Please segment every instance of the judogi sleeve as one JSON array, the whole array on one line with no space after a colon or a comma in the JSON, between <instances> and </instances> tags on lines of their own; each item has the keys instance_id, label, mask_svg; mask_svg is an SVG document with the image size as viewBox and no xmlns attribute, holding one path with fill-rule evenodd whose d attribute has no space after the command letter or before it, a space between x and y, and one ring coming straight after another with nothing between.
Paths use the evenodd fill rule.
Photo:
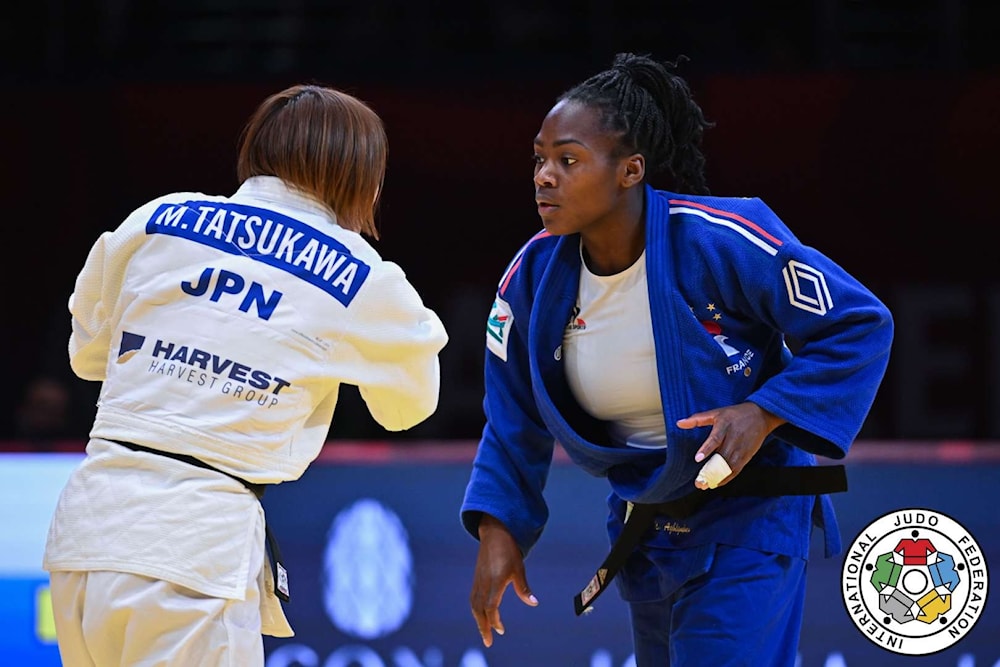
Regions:
<instances>
[{"instance_id":1,"label":"judogi sleeve","mask_svg":"<svg viewBox=\"0 0 1000 667\"><path fill-rule=\"evenodd\" d=\"M439 353L448 341L446 330L436 313L425 306L420 296L398 265L383 261L365 284L351 310L352 323L341 345L348 351L337 360L342 369L355 363L355 370L347 372L356 378L358 389L373 418L384 428L390 431L406 430L422 422L434 413L439 402L440 376Z\"/></svg>"},{"instance_id":2,"label":"judogi sleeve","mask_svg":"<svg viewBox=\"0 0 1000 667\"><path fill-rule=\"evenodd\" d=\"M531 387L528 348L528 326L530 310L530 267L522 260L523 248L502 279L488 318L484 370L485 391L483 404L486 420L461 509L461 519L466 530L478 540L478 526L482 513L487 513L502 522L513 536L523 555L527 555L542 533L549 514L543 494L554 451L554 439L544 425L535 406Z\"/></svg>"},{"instance_id":3,"label":"judogi sleeve","mask_svg":"<svg viewBox=\"0 0 1000 667\"><path fill-rule=\"evenodd\" d=\"M739 282L728 289L727 300L743 312L747 312L794 339L800 346L782 370L767 380L747 399L790 422L775 431L775 435L807 451L834 459L843 458L862 427L887 367L893 334L893 322L889 310L865 285L821 252L800 242L774 213L760 199L746 199L738 213L747 233L744 237L715 245L721 255L708 260L711 267L737 267L724 280Z\"/></svg>"},{"instance_id":4,"label":"judogi sleeve","mask_svg":"<svg viewBox=\"0 0 1000 667\"><path fill-rule=\"evenodd\" d=\"M102 381L106 378L107 366L115 323L113 315L118 307L126 269L131 258L144 241L146 221L162 200L155 200L133 211L116 230L102 233L90 250L83 267L77 277L68 305L72 318L72 331L68 347L71 367L76 375L85 380Z\"/></svg>"}]
</instances>

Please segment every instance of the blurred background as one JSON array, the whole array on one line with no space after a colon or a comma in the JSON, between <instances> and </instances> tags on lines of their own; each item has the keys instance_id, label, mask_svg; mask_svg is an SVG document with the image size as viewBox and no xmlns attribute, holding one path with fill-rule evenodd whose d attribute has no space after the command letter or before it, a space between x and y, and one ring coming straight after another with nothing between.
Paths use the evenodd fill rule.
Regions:
<instances>
[{"instance_id":1,"label":"blurred background","mask_svg":"<svg viewBox=\"0 0 1000 667\"><path fill-rule=\"evenodd\" d=\"M706 134L709 184L715 194L763 197L803 241L820 248L873 288L894 310L898 327L891 368L862 436L881 439L930 438L991 439L1000 435L1000 301L992 235L1000 137L1000 5L990 0L801 0L794 2L643 0L615 4L590 0L457 2L427 0L346 2L311 0L48 0L21 4L2 18L2 149L8 276L0 343L5 380L0 387L0 439L48 440L87 434L97 388L71 378L66 361L67 297L92 241L150 198L176 189L226 194L236 190L235 151L241 124L265 96L295 82L339 86L368 101L385 120L391 146L381 217L381 253L400 264L451 331L451 342L442 355L444 379L439 413L414 430L393 436L382 433L350 390L337 412L332 437L476 438L483 424L480 403L484 324L497 280L514 251L540 226L533 204L531 141L554 98L575 82L609 65L615 52L628 49L666 60L688 56L682 68L714 129Z\"/></svg>"},{"instance_id":2,"label":"blurred background","mask_svg":"<svg viewBox=\"0 0 1000 667\"><path fill-rule=\"evenodd\" d=\"M709 184L714 194L762 197L804 242L823 250L873 289L895 313L896 339L886 380L849 460L869 485L844 506L845 542L878 513L912 504L956 511L997 554L999 521L954 498L979 492L994 497L1000 451L1000 294L994 236L1000 140L1000 4L992 0L792 0L785 2L666 0L437 1L205 0L39 0L6 8L0 20L0 146L8 276L0 335L0 451L73 457L83 450L99 386L73 378L65 354L70 322L65 304L91 244L143 202L170 191L234 192L237 137L247 117L265 96L298 82L338 86L368 102L384 119L390 139L389 167L379 217L382 255L400 264L452 335L442 355L442 398L437 414L409 432L389 435L375 424L355 391L343 391L323 462L346 467L350 493L307 519L323 525L366 494L350 467L389 464L375 480L412 465L393 447L427 443L420 481L433 486L436 525L424 514L413 519L429 551L440 529L450 556L427 556L460 578L438 582L459 592L461 646L476 644L463 604L475 546L458 531L457 510L472 448L484 423L481 408L484 328L497 281L514 251L540 227L533 201L531 141L559 92L609 65L617 51L648 53L661 60L690 59L680 67L714 128L705 137ZM592 550L558 595L568 597L605 550L599 516L586 518L591 534L554 528L552 573L565 556ZM865 654L865 640L848 628L842 641L817 620L805 665L860 651L863 664L891 664ZM390 641L377 649L386 664L480 667L480 655L450 644L410 660ZM586 648L591 667L621 665L623 625L587 629L568 618L565 631L599 638L608 629L620 644ZM603 484L561 471L551 493L602 501ZM978 635L992 653L948 653L935 664L992 665L1000 656L986 633L1000 630L995 615ZM345 644L325 638L326 664L374 665L362 648L333 659ZM318 665L320 658L270 645L270 665ZM308 557L321 562L324 536L310 525ZM45 496L38 521L44 526L52 498ZM837 583L834 562L819 587ZM271 502L293 506L279 487ZM410 627L409 646L427 635ZM554 638L538 620L541 644ZM30 641L46 641L36 624Z\"/></svg>"}]
</instances>

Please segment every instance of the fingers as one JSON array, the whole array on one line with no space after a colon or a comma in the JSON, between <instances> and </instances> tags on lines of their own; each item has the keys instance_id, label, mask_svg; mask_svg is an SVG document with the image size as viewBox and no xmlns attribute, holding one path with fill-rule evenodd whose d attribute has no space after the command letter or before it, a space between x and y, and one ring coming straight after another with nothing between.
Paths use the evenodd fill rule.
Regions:
<instances>
[{"instance_id":1,"label":"fingers","mask_svg":"<svg viewBox=\"0 0 1000 667\"><path fill-rule=\"evenodd\" d=\"M723 456L716 451L707 461L700 471L695 481L695 486L700 489L712 489L717 487L724 480L732 474L732 470Z\"/></svg>"},{"instance_id":2,"label":"fingers","mask_svg":"<svg viewBox=\"0 0 1000 667\"><path fill-rule=\"evenodd\" d=\"M470 600L474 618L484 646L488 648L493 644L493 631L502 636L506 633L499 611L499 607L506 584L497 588L483 599L478 590L474 590ZM522 602L530 606L538 606L538 600L532 593L523 575L515 576L511 582L515 592Z\"/></svg>"},{"instance_id":3,"label":"fingers","mask_svg":"<svg viewBox=\"0 0 1000 667\"><path fill-rule=\"evenodd\" d=\"M727 429L718 425L714 425L711 431L696 453L694 458L695 462L701 462L721 448L725 440Z\"/></svg>"},{"instance_id":4,"label":"fingers","mask_svg":"<svg viewBox=\"0 0 1000 667\"><path fill-rule=\"evenodd\" d=\"M769 433L786 421L750 402L746 402L693 414L676 422L679 428L711 427L710 431L693 457L696 464L707 460L694 483L698 489L709 489L725 485L742 470L747 463L759 450Z\"/></svg>"},{"instance_id":5,"label":"fingers","mask_svg":"<svg viewBox=\"0 0 1000 667\"><path fill-rule=\"evenodd\" d=\"M479 527L480 543L470 597L471 610L484 645L490 647L493 641L493 630L502 635L504 628L499 612L499 607L507 585L516 580L515 573L521 572L521 581L523 581L523 560L516 543L507 529L500 521L485 513L481 519Z\"/></svg>"},{"instance_id":6,"label":"fingers","mask_svg":"<svg viewBox=\"0 0 1000 667\"><path fill-rule=\"evenodd\" d=\"M685 418L676 421L676 425L682 429L690 429L707 426L713 426L712 430L695 455L695 461L700 462L714 452L721 446L725 435L716 428L718 415L717 409L705 412L697 413Z\"/></svg>"},{"instance_id":7,"label":"fingers","mask_svg":"<svg viewBox=\"0 0 1000 667\"><path fill-rule=\"evenodd\" d=\"M502 588L498 592L492 593L484 600L480 601L480 596L474 590L471 601L472 613L483 643L486 648L490 647L493 642L493 629L502 636L505 631L499 612L499 605L502 594Z\"/></svg>"},{"instance_id":8,"label":"fingers","mask_svg":"<svg viewBox=\"0 0 1000 667\"><path fill-rule=\"evenodd\" d=\"M521 601L530 606L537 606L538 602L537 598L532 593L522 573L522 575L516 578L514 584L514 589Z\"/></svg>"},{"instance_id":9,"label":"fingers","mask_svg":"<svg viewBox=\"0 0 1000 667\"><path fill-rule=\"evenodd\" d=\"M698 413L685 418L679 419L676 423L677 427L685 430L705 426L712 426L715 422L715 412L708 412Z\"/></svg>"},{"instance_id":10,"label":"fingers","mask_svg":"<svg viewBox=\"0 0 1000 667\"><path fill-rule=\"evenodd\" d=\"M728 463L719 450L723 445L728 428L718 421L719 417L719 411L714 410L706 412L697 413L676 422L679 428L686 429L708 426L713 428L694 456L695 462L707 461L702 467L695 481L696 488L703 490L716 488L724 480L732 474L732 470Z\"/></svg>"},{"instance_id":11,"label":"fingers","mask_svg":"<svg viewBox=\"0 0 1000 667\"><path fill-rule=\"evenodd\" d=\"M492 634L489 629L495 630L501 636L506 632L500 616L498 605L486 610L486 615L488 626L486 632L489 636L489 640L487 641L484 635L484 644L487 648L492 645ZM481 636L483 633L481 629Z\"/></svg>"},{"instance_id":12,"label":"fingers","mask_svg":"<svg viewBox=\"0 0 1000 667\"><path fill-rule=\"evenodd\" d=\"M478 630L484 646L488 648L492 645L492 627L486 616L485 611L481 611L473 608L472 612L476 622Z\"/></svg>"}]
</instances>

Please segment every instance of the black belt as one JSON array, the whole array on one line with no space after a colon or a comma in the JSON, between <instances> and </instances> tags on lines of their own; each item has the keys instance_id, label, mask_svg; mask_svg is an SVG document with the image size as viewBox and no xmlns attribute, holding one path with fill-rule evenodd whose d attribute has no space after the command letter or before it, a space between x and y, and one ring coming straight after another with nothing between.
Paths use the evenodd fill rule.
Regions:
<instances>
[{"instance_id":1,"label":"black belt","mask_svg":"<svg viewBox=\"0 0 1000 667\"><path fill-rule=\"evenodd\" d=\"M816 495L847 491L846 469L841 465L825 465L798 467L761 467L745 468L726 485L713 489L695 491L674 501L655 504L630 504L622 531L595 575L584 589L574 597L574 606L577 617L588 610L593 602L607 587L653 522L655 516L683 519L692 515L712 498L746 496L771 497L793 495Z\"/></svg>"},{"instance_id":2,"label":"black belt","mask_svg":"<svg viewBox=\"0 0 1000 667\"><path fill-rule=\"evenodd\" d=\"M227 476L239 482L254 494L259 502L263 497L267 485L253 483L214 467L195 457L147 447L126 441L110 440L110 441L132 450L163 456L205 469L214 471ZM289 592L287 571L283 565L280 548L266 520L265 527L266 546L270 553L275 595L285 602L289 601Z\"/></svg>"}]
</instances>

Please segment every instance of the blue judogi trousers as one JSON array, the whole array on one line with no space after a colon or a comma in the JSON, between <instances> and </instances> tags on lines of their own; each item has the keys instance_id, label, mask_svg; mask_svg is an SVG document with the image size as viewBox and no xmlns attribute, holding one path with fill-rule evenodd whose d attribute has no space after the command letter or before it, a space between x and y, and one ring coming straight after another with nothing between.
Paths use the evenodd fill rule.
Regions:
<instances>
[{"instance_id":1,"label":"blue judogi trousers","mask_svg":"<svg viewBox=\"0 0 1000 667\"><path fill-rule=\"evenodd\" d=\"M629 603L637 667L794 667L796 660L804 608L806 563L804 559L743 548L715 544L693 548L672 550L648 548L632 555L617 580L620 594Z\"/></svg>"}]
</instances>

